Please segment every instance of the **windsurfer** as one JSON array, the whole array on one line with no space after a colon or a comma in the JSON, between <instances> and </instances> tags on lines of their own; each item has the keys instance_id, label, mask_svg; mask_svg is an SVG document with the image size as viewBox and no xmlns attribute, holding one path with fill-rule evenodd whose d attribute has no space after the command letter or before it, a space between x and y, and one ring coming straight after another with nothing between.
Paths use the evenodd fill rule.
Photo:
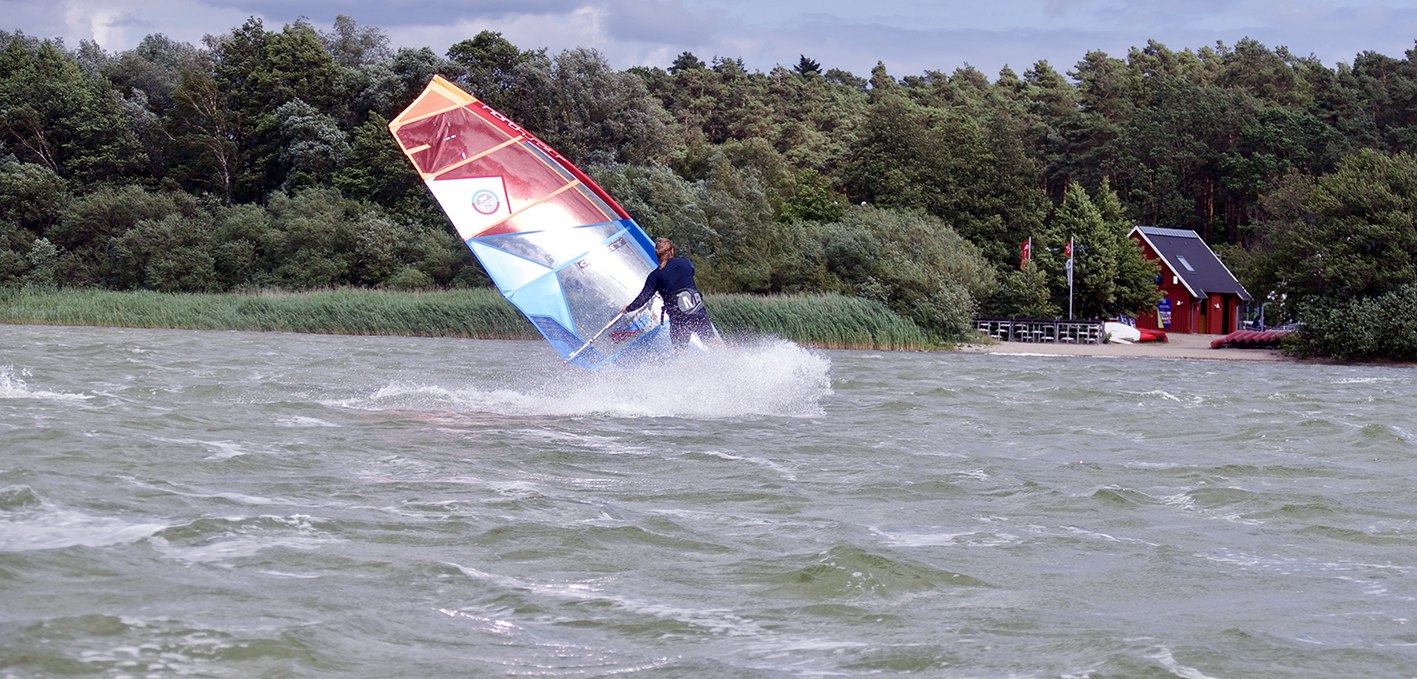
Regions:
<instances>
[{"instance_id":1,"label":"windsurfer","mask_svg":"<svg viewBox=\"0 0 1417 679\"><path fill-rule=\"evenodd\" d=\"M649 274L642 290L634 300L624 307L623 313L634 311L645 305L657 293L664 300L664 307L669 317L671 342L676 349L690 342L696 333L702 342L717 339L717 333L704 307L701 294L696 288L693 265L688 258L675 256L675 246L668 238L658 238L655 242L655 252L659 262L658 267Z\"/></svg>"}]
</instances>

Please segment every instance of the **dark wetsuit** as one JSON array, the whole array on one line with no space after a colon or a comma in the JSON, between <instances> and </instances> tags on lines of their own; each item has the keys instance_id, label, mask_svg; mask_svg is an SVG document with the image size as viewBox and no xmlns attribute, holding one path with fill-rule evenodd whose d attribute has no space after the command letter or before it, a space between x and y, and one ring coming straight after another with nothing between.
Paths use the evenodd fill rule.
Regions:
<instances>
[{"instance_id":1,"label":"dark wetsuit","mask_svg":"<svg viewBox=\"0 0 1417 679\"><path fill-rule=\"evenodd\" d=\"M687 258L675 257L668 260L664 266L656 269L649 274L644 287L637 297L626 306L627 310L632 311L644 306L656 294L660 295L664 303L664 307L669 316L671 342L677 348L689 341L691 334L698 333L704 342L716 337L711 320L702 306L697 311L686 314L675 304L675 293L687 289L697 291L694 279L694 267Z\"/></svg>"}]
</instances>

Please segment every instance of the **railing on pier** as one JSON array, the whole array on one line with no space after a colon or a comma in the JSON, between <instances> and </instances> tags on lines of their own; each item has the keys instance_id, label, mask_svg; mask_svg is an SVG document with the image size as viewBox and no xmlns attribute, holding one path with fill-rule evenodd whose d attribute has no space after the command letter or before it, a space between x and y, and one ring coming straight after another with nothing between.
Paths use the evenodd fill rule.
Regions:
<instances>
[{"instance_id":1,"label":"railing on pier","mask_svg":"<svg viewBox=\"0 0 1417 679\"><path fill-rule=\"evenodd\" d=\"M1002 341L1025 342L1052 342L1102 344L1106 338L1102 320L1074 320L1002 318L981 318L974 321L975 328L980 333Z\"/></svg>"}]
</instances>

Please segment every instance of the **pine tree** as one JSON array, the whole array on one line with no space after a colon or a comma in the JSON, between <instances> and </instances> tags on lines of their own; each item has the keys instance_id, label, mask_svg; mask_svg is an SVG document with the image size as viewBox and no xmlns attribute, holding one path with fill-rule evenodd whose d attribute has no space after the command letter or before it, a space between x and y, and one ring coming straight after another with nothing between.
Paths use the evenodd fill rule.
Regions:
<instances>
[{"instance_id":1,"label":"pine tree","mask_svg":"<svg viewBox=\"0 0 1417 679\"><path fill-rule=\"evenodd\" d=\"M1068 185L1063 204L1056 209L1046 241L1051 256L1045 258L1058 272L1058 280L1063 282L1061 288L1055 288L1054 300L1060 308L1072 308L1074 318L1103 318L1116 307L1117 242L1110 235L1101 213L1080 184L1075 182ZM1066 260L1064 249L1069 242L1073 248L1073 287L1071 291L1071 301L1064 268Z\"/></svg>"},{"instance_id":2,"label":"pine tree","mask_svg":"<svg viewBox=\"0 0 1417 679\"><path fill-rule=\"evenodd\" d=\"M1139 244L1128 237L1133 227L1132 221L1126 218L1120 201L1105 178L1098 190L1095 203L1103 220L1106 234L1116 240L1117 264L1115 286L1115 303L1107 311L1108 315L1125 314L1134 316L1156 304L1160 296L1156 282L1158 265L1145 257Z\"/></svg>"},{"instance_id":3,"label":"pine tree","mask_svg":"<svg viewBox=\"0 0 1417 679\"><path fill-rule=\"evenodd\" d=\"M798 74L804 76L810 74L821 74L821 67L820 63L803 55L800 55L799 63L792 69Z\"/></svg>"}]
</instances>

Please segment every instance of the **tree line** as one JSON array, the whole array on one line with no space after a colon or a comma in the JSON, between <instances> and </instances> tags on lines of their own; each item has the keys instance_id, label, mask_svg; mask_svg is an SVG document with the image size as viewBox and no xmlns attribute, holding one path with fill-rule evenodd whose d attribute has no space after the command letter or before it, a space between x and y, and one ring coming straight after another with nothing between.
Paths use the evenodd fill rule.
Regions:
<instances>
[{"instance_id":1,"label":"tree line","mask_svg":"<svg viewBox=\"0 0 1417 679\"><path fill-rule=\"evenodd\" d=\"M1194 230L1216 249L1250 290L1286 319L1341 314L1359 299L1401 308L1417 281L1417 158L1417 51L1398 59L1366 51L1335 67L1251 40L1178 51L1152 41L1119 57L1090 51L1063 74L1041 60L1020 74L1006 67L992 78L970 67L896 77L880 62L865 78L803 56L795 66L753 72L740 59L683 53L668 66L615 69L595 50L524 49L486 30L438 54L428 48L392 48L384 31L341 15L327 31L302 20L273 31L256 18L194 46L154 34L122 53L0 31L0 284L197 291L348 286L408 289L485 285L486 279L387 133L386 125L439 73L535 132L601 183L653 235L671 236L696 262L704 288L725 293L834 292L875 299L942 336L962 335L975 314L1056 316L1068 309L1061 248L1070 238L1081 244L1075 271L1077 316L1132 314L1155 303L1154 270L1124 238L1134 224ZM1036 257L1020 269L1019 245L1032 237Z\"/></svg>"}]
</instances>

